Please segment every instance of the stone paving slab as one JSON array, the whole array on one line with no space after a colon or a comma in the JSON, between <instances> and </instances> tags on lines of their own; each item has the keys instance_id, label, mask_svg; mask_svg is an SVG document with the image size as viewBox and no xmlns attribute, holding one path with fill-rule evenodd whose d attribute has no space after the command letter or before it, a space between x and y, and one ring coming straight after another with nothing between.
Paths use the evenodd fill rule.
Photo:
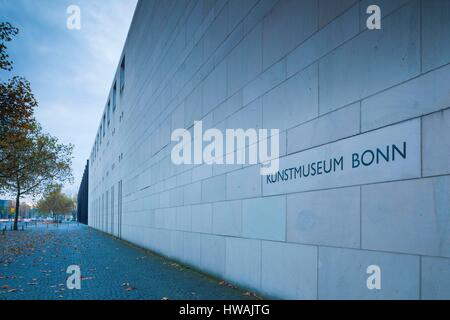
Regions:
<instances>
[{"instance_id":1,"label":"stone paving slab","mask_svg":"<svg viewBox=\"0 0 450 320\"><path fill-rule=\"evenodd\" d=\"M83 300L100 299L166 299L170 300L181 299L195 300L204 299L250 299L255 298L252 293L240 290L219 279L215 279L169 260L82 225L72 224L63 224L58 227L41 225L28 227L25 231L9 232L0 236L0 300L30 299L57 300L79 299ZM66 271L69 265L80 265L82 279L80 290L69 290L66 285L67 276Z\"/></svg>"}]
</instances>

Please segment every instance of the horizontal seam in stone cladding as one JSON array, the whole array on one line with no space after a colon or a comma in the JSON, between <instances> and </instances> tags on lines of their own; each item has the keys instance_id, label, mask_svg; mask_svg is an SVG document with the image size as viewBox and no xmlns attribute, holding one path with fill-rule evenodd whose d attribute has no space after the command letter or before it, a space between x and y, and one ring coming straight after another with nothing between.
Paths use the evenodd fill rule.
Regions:
<instances>
[{"instance_id":1,"label":"horizontal seam in stone cladding","mask_svg":"<svg viewBox=\"0 0 450 320\"><path fill-rule=\"evenodd\" d=\"M396 86L407 82L415 78L421 76L419 75L415 77L404 81L404 82L394 85L393 86L375 93L364 98L350 103L336 109L334 109L325 113L321 114L320 116L328 114L341 109L345 107L355 103L359 101L362 101L370 97L380 93ZM316 62L315 62L301 70L296 73L290 77L281 82L270 90L267 92L269 92L274 89L281 85L285 82L299 73L313 64L317 62L317 59ZM311 121L318 118L315 118L302 123L300 123L295 126L298 126ZM252 102L250 102L235 112L235 113L245 108L245 107ZM234 113L230 115L226 118L226 119L232 116ZM282 131L284 131L293 128L293 127L292 127ZM434 70L431 70L427 72L430 72ZM215 110L214 108L211 112ZM351 38L350 40L347 41L351 41ZM342 45L345 44L344 42ZM339 48L338 46L336 49ZM257 97L255 100L258 99Z\"/></svg>"},{"instance_id":2,"label":"horizontal seam in stone cladding","mask_svg":"<svg viewBox=\"0 0 450 320\"><path fill-rule=\"evenodd\" d=\"M147 81L148 83L149 79L145 80L144 80L142 84L142 88L145 88L147 85ZM137 105L139 99L143 96L138 94L136 98L137 100L135 104L133 105ZM176 37L176 33L172 34L172 41L175 41ZM163 52L164 49L162 49L160 55L164 55ZM166 49L170 49L170 44L165 45L169 48ZM147 62L153 57L151 56L149 56ZM171 40L170 39L165 42L167 43L171 42ZM181 19L181 18L182 17L178 18ZM156 66L157 65L153 66L156 67ZM153 74L153 72L150 73ZM176 30L176 25L175 28ZM126 51L126 46L125 49ZM131 110L133 109L132 107ZM144 64L146 64L145 62Z\"/></svg>"},{"instance_id":3,"label":"horizontal seam in stone cladding","mask_svg":"<svg viewBox=\"0 0 450 320\"><path fill-rule=\"evenodd\" d=\"M442 163L438 163L429 160L443 157L444 158L450 158L450 142L448 133L444 131L450 127L450 108L446 109L440 110L430 114L422 116L422 125L424 129L422 136L423 142L423 150L422 154L423 160L423 168L422 175L426 177L450 173L450 161ZM434 141L434 136L439 136L443 138L441 139ZM434 145L433 142L437 142L439 141L437 145ZM429 140L431 136L432 141Z\"/></svg>"},{"instance_id":4,"label":"horizontal seam in stone cladding","mask_svg":"<svg viewBox=\"0 0 450 320\"><path fill-rule=\"evenodd\" d=\"M363 29L352 37L338 45L330 51L321 56L317 57L316 59L306 66L298 70L290 75L288 73L285 79L269 90L261 95L262 96L267 93L281 85L288 80L311 66L341 47L350 42L361 34L365 32L369 32L371 30ZM316 35L327 26L332 23L334 19L329 22L296 46L295 48L288 52L282 57L264 69L264 67L262 71L255 79L269 69L286 58L299 47ZM382 20L387 18L401 9L405 6L409 4L409 1L401 6L392 11L388 14L382 18ZM336 17L336 19L344 15L353 8L353 6L358 6L358 4L355 4L347 9ZM345 106L339 107L339 109L354 103L357 101L363 100L371 96L368 96L363 98L347 104ZM253 101L259 98L259 96L248 103L247 105ZM329 113L330 111L325 113L321 113L321 115ZM334 109L330 112L337 110L338 109ZM403 82L409 81L408 79ZM380 93L378 92L372 95ZM385 90L379 91L381 92ZM416 1L412 0L410 1Z\"/></svg>"},{"instance_id":5,"label":"horizontal seam in stone cladding","mask_svg":"<svg viewBox=\"0 0 450 320\"><path fill-rule=\"evenodd\" d=\"M299 245L320 248L327 248L340 249L353 250L356 252L383 253L405 256L423 257L444 259L445 260L450 260L450 258L441 256L424 254L408 253L404 252L374 249L362 248L349 247L343 246L338 246L319 244L304 242L296 242L277 240L270 240L262 238L256 238L246 237L241 235L237 236L227 234L213 233L208 233L193 231L187 231L179 229L159 228L158 227L144 226L140 224L127 223L123 223L124 226L131 226L138 227L144 229L149 229L167 231L171 231L188 233L211 236L229 238L234 239L253 240L269 242L277 243L282 244Z\"/></svg>"},{"instance_id":6,"label":"horizontal seam in stone cladding","mask_svg":"<svg viewBox=\"0 0 450 320\"><path fill-rule=\"evenodd\" d=\"M209 61L214 57L212 56L210 57L206 60L206 63L208 63L208 61ZM229 35L229 33L226 38L222 42L222 43L225 42ZM189 54L186 54L185 62L189 55ZM161 93L162 93L164 89L165 91L164 87L162 90L161 88ZM203 37L198 41L202 41ZM201 69L201 67L200 67L198 71L202 70ZM189 82L190 81L187 81L185 85ZM195 73L194 75L191 77L195 77ZM180 64L180 68L181 66L183 64ZM206 32L208 29L205 30L205 31ZM201 83L200 81L199 86ZM220 10L219 14L221 12ZM213 23L213 22L214 21L210 22ZM204 62L203 66L205 64ZM167 87L169 85L168 83ZM195 90L195 89L196 88L192 89ZM173 101L175 99L174 97ZM219 46L220 48L220 43ZM207 76L206 74L205 77ZM155 99L157 99L156 97Z\"/></svg>"},{"instance_id":7,"label":"horizontal seam in stone cladding","mask_svg":"<svg viewBox=\"0 0 450 320\"><path fill-rule=\"evenodd\" d=\"M417 0L411 0L399 7L395 10L391 12L383 18L383 20L387 18L391 19L393 14L397 13L401 10L406 7L409 7L416 8L418 12L418 10L415 6L411 6L415 3L417 3ZM385 90L386 89L381 89L374 93L370 94L366 94L363 96L349 102L353 102L365 99L379 92L381 92ZM391 87L396 85L400 83L406 82L420 74L420 70L417 70L417 75L409 76L409 78L392 84ZM360 37L361 35L369 33L373 31L367 29L363 29L365 30L361 32L356 36L351 39L352 40L353 40ZM322 63L329 55L330 57L332 53L336 51L337 53L337 49L335 49L323 57L321 58L320 63ZM326 109L331 109L334 104L330 105L325 105ZM420 30L420 25L416 27ZM342 49L343 46L338 47ZM413 71L409 70L408 71L412 73L412 72ZM420 55L420 51L418 54ZM323 106L321 106L322 110ZM346 42L349 43L349 41Z\"/></svg>"},{"instance_id":8,"label":"horizontal seam in stone cladding","mask_svg":"<svg viewBox=\"0 0 450 320\"><path fill-rule=\"evenodd\" d=\"M141 94L138 94L138 98L137 102L132 105L137 106L139 103L139 98L140 100L143 96L145 92L144 87L145 89L145 85L144 84ZM165 88L162 88L160 91L159 95L154 98L153 97L153 101L157 101L158 97L164 92ZM133 111L137 107L134 107L133 106L128 110ZM189 57L189 54L186 54L185 60L183 62ZM194 45L193 48L191 50L196 47ZM181 68L181 65L184 63L181 63L180 66ZM195 75L194 73L193 78ZM206 28L205 32L207 30ZM199 71L201 68L200 66L200 68ZM200 39L199 41L201 41Z\"/></svg>"},{"instance_id":9,"label":"horizontal seam in stone cladding","mask_svg":"<svg viewBox=\"0 0 450 320\"><path fill-rule=\"evenodd\" d=\"M413 181L407 180L384 184L385 189L380 186L363 186L366 196L362 198L373 215L366 214L366 224L371 223L371 231L366 233L366 238L363 245L371 250L400 252L417 255L450 258L447 243L441 241L446 240L448 232L442 229L442 225L448 226L448 219L442 220L442 215L447 215L446 209L438 206L440 199L436 198L437 188L444 186L444 190L448 190L450 179L450 175L434 178L423 178ZM385 190L393 195L389 201L377 203L377 196ZM403 210L399 210L392 205L404 200L408 201ZM414 246L404 240L412 241L412 237L418 241ZM422 231L437 231L438 234ZM427 204L427 209L421 206ZM426 224L423 228L421 223ZM424 198L420 198L423 193Z\"/></svg>"},{"instance_id":10,"label":"horizontal seam in stone cladding","mask_svg":"<svg viewBox=\"0 0 450 320\"><path fill-rule=\"evenodd\" d=\"M450 62L441 66L439 66L434 69L432 69L407 80L390 87L375 93L360 100L362 104L365 100L366 100L371 98L395 88L403 85L406 84L411 81L416 80L422 77L444 68L450 66ZM432 111L418 115L415 115L408 118L402 119L396 122L389 123L376 127L370 129L366 131L363 130L362 133L370 131L375 129L381 128L397 123L411 119L427 115L436 112L436 110ZM442 110L449 108L449 106L441 106ZM361 112L361 115L363 115L363 112Z\"/></svg>"},{"instance_id":11,"label":"horizontal seam in stone cladding","mask_svg":"<svg viewBox=\"0 0 450 320\"><path fill-rule=\"evenodd\" d=\"M448 174L435 174L437 175L432 175L414 178L400 179L385 181L371 183L357 184L336 187L332 187L305 191L297 192L296 191L279 194L269 195L263 195L259 197L245 197L237 199L228 199L222 200L219 202L242 200L255 199L262 198L279 196L283 194L288 195L294 194L301 193L315 192L325 190L332 190L345 188L359 186L374 185L391 182L406 181L413 180L417 180L425 178L442 177L448 176ZM160 192L156 192L149 195L127 201L123 201L124 204L138 200L146 199L150 197L162 193ZM190 204L188 205L194 205L215 203L215 201L202 201ZM178 205L180 206L162 207L158 207L154 209L163 208L173 208L185 206L186 205ZM181 188L191 184L187 184L187 185L176 187L172 189L165 190L162 192L170 191L174 189ZM123 196L127 197L131 195L134 195L139 192L136 192Z\"/></svg>"},{"instance_id":12,"label":"horizontal seam in stone cladding","mask_svg":"<svg viewBox=\"0 0 450 320\"><path fill-rule=\"evenodd\" d=\"M289 142L289 132L307 124L315 122L336 112L344 111L344 109L348 108L357 104L361 105L361 101L359 101L329 112L325 114L322 114L317 117L285 130L282 132L286 132L286 138ZM360 135L362 130L359 130L359 132L341 137L335 139L331 138L324 143L314 144L308 147L305 147L289 153L289 149L287 145L285 156L301 152L321 146L335 142L345 139ZM361 111L359 111L359 118L361 118ZM361 126L361 122L359 122L359 127Z\"/></svg>"},{"instance_id":13,"label":"horizontal seam in stone cladding","mask_svg":"<svg viewBox=\"0 0 450 320\"><path fill-rule=\"evenodd\" d=\"M315 63L319 60L326 56L343 45L347 42L351 41L354 37L336 47L336 48L324 56L320 58L311 64L311 65ZM276 89L275 88L282 84L286 81L293 77L299 72L300 72L309 67L309 66L301 70L296 73L290 77L285 79L285 80L270 90ZM408 5L409 2L399 7L395 10L391 12L383 18L389 17L392 14L399 10L403 7L407 5ZM360 100L362 100L366 99L372 96L382 92L396 86L395 85L391 87L380 91L364 98ZM274 63L275 64L282 60L288 55L291 53L289 51L285 56ZM340 109L351 104L357 102L355 101L353 102L348 104L344 106L339 108ZM342 15L348 11L353 7L351 7L341 14ZM397 85L399 85L406 82L413 79L409 79ZM357 37L360 33L361 35L361 32L354 36ZM318 32L320 32L320 30L317 31L317 32L312 35L310 36L312 36ZM297 48L296 46L291 52ZM273 64L266 69L266 70L271 67ZM262 74L265 70L264 70L259 74ZM156 127L154 131L158 130L157 129ZM427 72L430 72L434 70L431 70ZM244 106L240 109L242 109L246 106ZM337 109L333 110L331 111L336 111ZM133 146L128 147L131 149L132 147ZM306 42L309 38L305 40ZM331 23L333 20L329 22ZM237 46L240 42L236 45ZM299 45L300 46L303 42Z\"/></svg>"},{"instance_id":14,"label":"horizontal seam in stone cladding","mask_svg":"<svg viewBox=\"0 0 450 320\"><path fill-rule=\"evenodd\" d=\"M269 66L264 70L261 70L263 71L259 74L258 75L262 74L263 73L275 64L282 60L288 55L289 55L290 52L288 52L284 57L275 62L271 65ZM236 45L234 48L242 42L242 40L237 44ZM347 10L343 13L341 14L343 14L347 11L351 9L351 8ZM318 32L320 32L320 30L319 30L315 33L313 35L317 33ZM310 38L306 39L305 41L309 39ZM300 44L299 44L300 46L303 42ZM285 81L288 80L287 78ZM295 50L295 49L296 48L292 49ZM295 75L294 73L293 77ZM284 82L280 83L281 84ZM321 29L323 29L322 27ZM335 49L337 49L336 47Z\"/></svg>"},{"instance_id":15,"label":"horizontal seam in stone cladding","mask_svg":"<svg viewBox=\"0 0 450 320\"><path fill-rule=\"evenodd\" d=\"M322 191L344 189L353 187L366 186L377 185L381 184L397 182L406 181L412 181L440 177L446 177L450 176L449 174L439 174L425 177L421 177L404 179L400 179L384 181L369 183L348 185L344 186L325 188L319 189L315 189L304 191L296 192L298 191L289 192L281 193L283 194L264 195L256 197L247 197L234 199L230 199L220 200L219 202L231 202L249 200L256 199L260 199L274 197L278 197L282 195L290 195L308 193ZM163 209L176 208L190 206L195 205L212 204L217 203L217 201L206 201L197 203L185 205L171 206L158 207L153 209ZM123 201L124 204L135 201L144 199L149 197L143 197L141 198L137 198L133 200L127 201ZM127 212L139 212L142 210L130 210Z\"/></svg>"}]
</instances>

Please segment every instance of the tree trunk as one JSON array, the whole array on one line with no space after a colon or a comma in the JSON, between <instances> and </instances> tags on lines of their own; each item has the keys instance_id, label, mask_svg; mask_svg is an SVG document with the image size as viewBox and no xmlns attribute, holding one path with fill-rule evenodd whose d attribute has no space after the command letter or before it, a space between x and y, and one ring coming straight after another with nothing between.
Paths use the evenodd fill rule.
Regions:
<instances>
[{"instance_id":1,"label":"tree trunk","mask_svg":"<svg viewBox=\"0 0 450 320\"><path fill-rule=\"evenodd\" d=\"M18 220L19 216L20 202L20 194L19 192L16 196L15 212L15 216L14 221L13 230L16 231L18 230Z\"/></svg>"}]
</instances>

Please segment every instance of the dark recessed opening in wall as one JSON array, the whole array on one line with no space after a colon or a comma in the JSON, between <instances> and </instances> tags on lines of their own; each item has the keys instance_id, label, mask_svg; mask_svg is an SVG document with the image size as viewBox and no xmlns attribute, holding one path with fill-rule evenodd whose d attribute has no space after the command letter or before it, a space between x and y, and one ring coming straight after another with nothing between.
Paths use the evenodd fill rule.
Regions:
<instances>
[{"instance_id":1,"label":"dark recessed opening in wall","mask_svg":"<svg viewBox=\"0 0 450 320\"><path fill-rule=\"evenodd\" d=\"M125 55L122 59L120 67L119 81L121 82L119 84L120 90L121 95L124 89L125 75Z\"/></svg>"},{"instance_id":2,"label":"dark recessed opening in wall","mask_svg":"<svg viewBox=\"0 0 450 320\"><path fill-rule=\"evenodd\" d=\"M112 95L112 101L113 107L113 111L115 111L116 107L116 102L117 86L115 81L114 83Z\"/></svg>"},{"instance_id":3,"label":"dark recessed opening in wall","mask_svg":"<svg viewBox=\"0 0 450 320\"><path fill-rule=\"evenodd\" d=\"M107 107L107 124L109 128L110 122L110 111L111 107L110 100L108 100Z\"/></svg>"}]
</instances>

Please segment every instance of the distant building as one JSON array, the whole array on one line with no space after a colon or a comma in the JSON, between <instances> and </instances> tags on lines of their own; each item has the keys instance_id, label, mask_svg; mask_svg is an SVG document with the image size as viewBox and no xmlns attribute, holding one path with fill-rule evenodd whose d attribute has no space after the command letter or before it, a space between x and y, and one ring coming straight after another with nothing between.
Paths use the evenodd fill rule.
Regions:
<instances>
[{"instance_id":1,"label":"distant building","mask_svg":"<svg viewBox=\"0 0 450 320\"><path fill-rule=\"evenodd\" d=\"M89 167L89 160L88 160L84 171L83 176L78 193L77 200L77 221L84 224L88 224L88 189Z\"/></svg>"},{"instance_id":2,"label":"distant building","mask_svg":"<svg viewBox=\"0 0 450 320\"><path fill-rule=\"evenodd\" d=\"M7 200L0 200L0 219L6 219L8 215L9 209L9 201Z\"/></svg>"},{"instance_id":3,"label":"distant building","mask_svg":"<svg viewBox=\"0 0 450 320\"><path fill-rule=\"evenodd\" d=\"M15 211L15 205L14 201L10 200L0 200L0 219L7 219L12 217Z\"/></svg>"},{"instance_id":4,"label":"distant building","mask_svg":"<svg viewBox=\"0 0 450 320\"><path fill-rule=\"evenodd\" d=\"M26 203L25 202L21 202L19 206L19 219L27 219L31 218L32 212L32 207Z\"/></svg>"}]
</instances>

